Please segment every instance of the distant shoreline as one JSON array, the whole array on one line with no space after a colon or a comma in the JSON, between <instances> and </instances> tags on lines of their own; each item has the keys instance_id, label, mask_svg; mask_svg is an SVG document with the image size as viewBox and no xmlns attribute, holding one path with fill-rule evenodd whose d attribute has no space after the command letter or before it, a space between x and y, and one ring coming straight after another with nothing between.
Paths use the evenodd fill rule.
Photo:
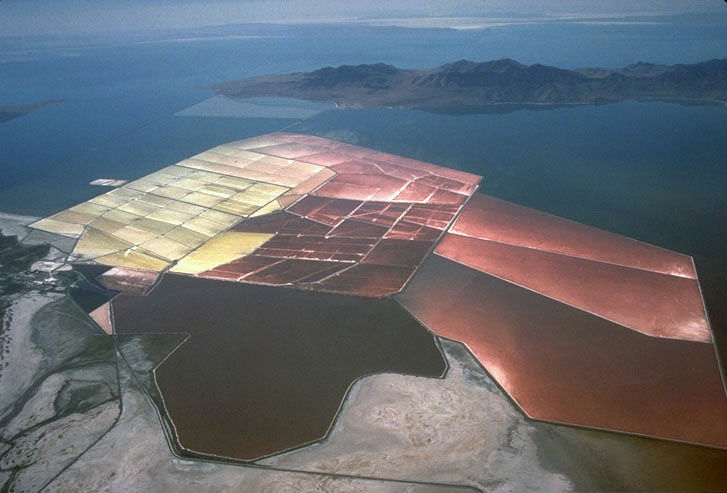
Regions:
<instances>
[{"instance_id":1,"label":"distant shoreline","mask_svg":"<svg viewBox=\"0 0 727 493\"><path fill-rule=\"evenodd\" d=\"M6 222L11 222L21 224L29 224L41 218L39 217L31 216L15 214L7 213L0 211L0 225Z\"/></svg>"}]
</instances>

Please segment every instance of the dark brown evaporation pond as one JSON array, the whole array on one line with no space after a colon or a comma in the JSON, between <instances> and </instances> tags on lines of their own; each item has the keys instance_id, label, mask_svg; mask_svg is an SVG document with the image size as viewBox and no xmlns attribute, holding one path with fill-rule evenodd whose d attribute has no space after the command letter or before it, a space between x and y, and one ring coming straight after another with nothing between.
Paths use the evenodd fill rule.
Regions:
<instances>
[{"instance_id":1,"label":"dark brown evaporation pond","mask_svg":"<svg viewBox=\"0 0 727 493\"><path fill-rule=\"evenodd\" d=\"M156 369L156 378L181 447L191 452L245 460L252 460L324 437L350 385L358 378L369 374L391 372L440 378L445 369L445 363L432 334L392 299L375 299L225 282L167 274L146 297L122 295L113 300L115 331L120 334L169 333L187 333L191 336Z\"/></svg>"}]
</instances>

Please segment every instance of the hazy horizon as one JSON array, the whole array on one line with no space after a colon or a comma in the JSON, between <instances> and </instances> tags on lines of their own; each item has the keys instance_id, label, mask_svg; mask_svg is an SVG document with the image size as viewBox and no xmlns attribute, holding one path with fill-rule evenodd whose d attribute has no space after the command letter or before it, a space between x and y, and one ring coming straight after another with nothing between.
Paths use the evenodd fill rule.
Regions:
<instances>
[{"instance_id":1,"label":"hazy horizon","mask_svg":"<svg viewBox=\"0 0 727 493\"><path fill-rule=\"evenodd\" d=\"M0 36L74 35L203 27L230 24L259 23L342 23L349 22L376 25L393 25L405 27L445 27L459 29L473 29L531 22L605 22L617 25L623 17L642 17L641 22L649 23L648 17L689 13L727 13L727 4L714 0L675 0L668 2L653 0L636 0L628 2L608 2L589 0L512 1L498 0L484 2L477 0L462 0L455 2L436 0L422 4L413 0L371 0L354 4L344 4L330 0L248 0L235 2L203 0L127 0L122 2L106 0L79 3L71 0L5 0L0 3ZM639 22L631 18L628 23Z\"/></svg>"}]
</instances>

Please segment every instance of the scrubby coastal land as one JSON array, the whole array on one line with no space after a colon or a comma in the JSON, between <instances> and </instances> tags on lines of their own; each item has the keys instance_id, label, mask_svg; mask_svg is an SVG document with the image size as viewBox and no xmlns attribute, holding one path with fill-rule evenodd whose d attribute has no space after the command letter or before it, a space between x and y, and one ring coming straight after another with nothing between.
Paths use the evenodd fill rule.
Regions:
<instances>
[{"instance_id":1,"label":"scrubby coastal land","mask_svg":"<svg viewBox=\"0 0 727 493\"><path fill-rule=\"evenodd\" d=\"M525 65L509 58L480 63L463 60L430 69L403 69L385 64L327 67L311 72L264 76L223 83L213 86L219 95L239 99L257 97L288 97L317 101L329 101L345 107L396 107L442 111L482 108L504 105L559 105L602 104L632 99L722 102L727 100L727 59L717 59L694 64L661 65L646 63L636 63L620 69L588 68L569 70L539 64Z\"/></svg>"}]
</instances>

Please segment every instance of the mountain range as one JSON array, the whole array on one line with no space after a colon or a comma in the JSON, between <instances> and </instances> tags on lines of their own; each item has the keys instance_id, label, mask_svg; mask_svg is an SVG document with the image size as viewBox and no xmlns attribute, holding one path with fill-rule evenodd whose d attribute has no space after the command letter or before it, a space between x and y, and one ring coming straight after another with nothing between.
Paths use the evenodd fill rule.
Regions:
<instances>
[{"instance_id":1,"label":"mountain range","mask_svg":"<svg viewBox=\"0 0 727 493\"><path fill-rule=\"evenodd\" d=\"M269 97L289 97L308 100L333 102L344 107L398 107L437 110L456 108L480 108L498 105L560 105L608 103L631 99L644 100L683 100L727 102L727 59L719 59L693 64L661 65L641 62L619 69L587 68L571 70L538 64L526 65L510 59L501 59L487 62L458 61L430 69L403 69L383 63L322 68L312 72L264 76L227 82L212 86L218 94L234 98Z\"/></svg>"}]
</instances>

